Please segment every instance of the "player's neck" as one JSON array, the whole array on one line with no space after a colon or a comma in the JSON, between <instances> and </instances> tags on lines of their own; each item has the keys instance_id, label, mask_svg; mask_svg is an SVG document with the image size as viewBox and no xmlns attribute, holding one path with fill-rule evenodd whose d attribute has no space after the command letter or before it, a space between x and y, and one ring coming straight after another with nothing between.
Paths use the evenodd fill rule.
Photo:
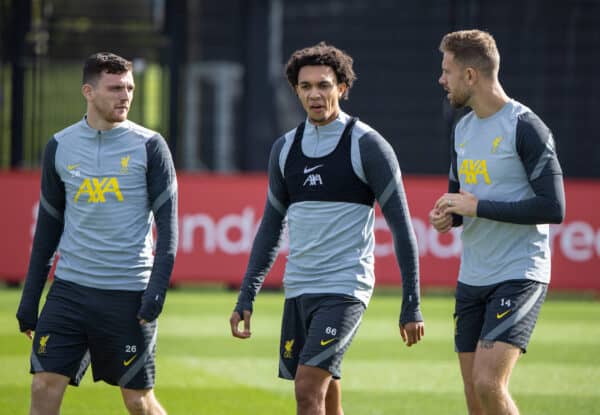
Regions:
<instances>
[{"instance_id":1,"label":"player's neck","mask_svg":"<svg viewBox=\"0 0 600 415\"><path fill-rule=\"evenodd\" d=\"M493 82L492 84L481 90L479 94L477 94L471 107L479 119L488 118L500 110L504 105L510 101L510 97L505 93L501 85L497 82Z\"/></svg>"}]
</instances>

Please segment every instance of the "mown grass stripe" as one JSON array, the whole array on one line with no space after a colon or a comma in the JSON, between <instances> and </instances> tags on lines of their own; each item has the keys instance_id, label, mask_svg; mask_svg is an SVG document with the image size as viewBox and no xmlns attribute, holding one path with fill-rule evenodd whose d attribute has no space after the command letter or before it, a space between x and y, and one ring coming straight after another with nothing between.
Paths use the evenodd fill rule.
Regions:
<instances>
[{"instance_id":1,"label":"mown grass stripe","mask_svg":"<svg viewBox=\"0 0 600 415\"><path fill-rule=\"evenodd\" d=\"M191 289L170 291L159 328L156 394L171 415L184 414L234 415L239 414L294 414L293 382L277 379L278 349L282 299L281 293L263 292L258 297L252 322L252 338L244 341L231 338L228 320L237 294L229 291ZM417 413L421 415L466 413L457 359L453 351L452 320L453 299L449 296L423 296L423 310L426 321L426 335L423 342L411 348L404 347L398 332L397 323L400 295L375 295L342 367L343 398L346 414L383 415ZM555 300L549 299L544 305L527 354L521 357L512 377L510 388L524 415L600 414L600 324L600 302L575 298ZM14 316L20 295L20 290L0 288L0 414L26 413L29 405L29 355L32 343L20 333ZM118 390L102 383L93 384L89 373L80 387L67 389L62 415L86 414L91 415L125 413Z\"/></svg>"}]
</instances>

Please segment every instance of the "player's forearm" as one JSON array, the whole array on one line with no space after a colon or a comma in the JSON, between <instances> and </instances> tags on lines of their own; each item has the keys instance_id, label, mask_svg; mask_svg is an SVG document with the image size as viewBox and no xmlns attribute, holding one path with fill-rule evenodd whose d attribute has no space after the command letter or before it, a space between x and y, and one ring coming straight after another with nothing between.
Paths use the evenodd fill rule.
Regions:
<instances>
[{"instance_id":1,"label":"player's forearm","mask_svg":"<svg viewBox=\"0 0 600 415\"><path fill-rule=\"evenodd\" d=\"M419 276L418 247L415 233L412 224L409 212L408 204L402 181L398 170L396 176L391 176L391 169L385 189L378 198L382 213L389 227L393 237L395 253L401 271L403 292L403 298L400 319L401 324L417 321L423 321L420 309ZM376 184L378 180L385 179L385 175L380 175L378 179L371 178Z\"/></svg>"},{"instance_id":2,"label":"player's forearm","mask_svg":"<svg viewBox=\"0 0 600 415\"><path fill-rule=\"evenodd\" d=\"M561 223L565 214L565 201L562 177L561 175L549 175L540 178L531 183L536 196L520 201L507 202L484 200L479 200L477 210L477 216L488 219L497 221L528 225L550 223Z\"/></svg>"},{"instance_id":3,"label":"player's forearm","mask_svg":"<svg viewBox=\"0 0 600 415\"><path fill-rule=\"evenodd\" d=\"M253 302L277 256L280 240L284 225L284 216L267 201L263 217L252 247L246 272L243 279L238 300L238 305L245 309L252 309Z\"/></svg>"},{"instance_id":4,"label":"player's forearm","mask_svg":"<svg viewBox=\"0 0 600 415\"><path fill-rule=\"evenodd\" d=\"M177 213L177 194L168 199L155 215L157 231L157 238L154 261L151 275L148 286L146 290L147 295L155 297L158 296L164 299L167 288L168 288L174 264L177 248L178 236Z\"/></svg>"},{"instance_id":5,"label":"player's forearm","mask_svg":"<svg viewBox=\"0 0 600 415\"><path fill-rule=\"evenodd\" d=\"M401 272L402 278L403 298L400 319L401 324L416 321L423 321L420 309L419 274L418 249L415 234L408 215L408 209L402 206L402 202L394 198L388 202L382 211L392 232L395 252Z\"/></svg>"}]
</instances>

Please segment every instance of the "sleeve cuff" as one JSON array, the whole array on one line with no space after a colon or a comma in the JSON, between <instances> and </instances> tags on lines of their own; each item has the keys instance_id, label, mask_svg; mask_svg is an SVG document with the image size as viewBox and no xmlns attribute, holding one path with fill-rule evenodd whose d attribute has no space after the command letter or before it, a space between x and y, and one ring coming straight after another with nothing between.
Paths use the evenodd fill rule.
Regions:
<instances>
[{"instance_id":1,"label":"sleeve cuff","mask_svg":"<svg viewBox=\"0 0 600 415\"><path fill-rule=\"evenodd\" d=\"M421 311L419 309L409 312L403 312L401 313L399 321L401 325L404 325L411 322L420 322L424 321Z\"/></svg>"}]
</instances>

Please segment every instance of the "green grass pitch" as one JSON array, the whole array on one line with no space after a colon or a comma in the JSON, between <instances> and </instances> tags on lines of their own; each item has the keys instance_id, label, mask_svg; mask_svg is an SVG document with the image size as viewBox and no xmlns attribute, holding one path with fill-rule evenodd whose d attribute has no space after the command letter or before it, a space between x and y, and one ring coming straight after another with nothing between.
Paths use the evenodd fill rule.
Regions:
<instances>
[{"instance_id":1,"label":"green grass pitch","mask_svg":"<svg viewBox=\"0 0 600 415\"><path fill-rule=\"evenodd\" d=\"M194 289L171 289L159 325L156 395L170 414L199 414L222 415L249 414L294 414L293 383L277 379L277 353L282 300L282 293L264 292L259 295L255 308L251 339L243 341L230 337L228 320L237 293L216 289ZM343 401L346 414L376 415L399 414L466 414L457 360L452 344L452 318L453 298L425 293L422 306L426 322L426 335L422 343L410 348L404 346L398 333L397 324L400 295L379 290L375 295L343 364ZM551 297L544 305L527 354L521 358L513 374L510 390L524 415L600 414L600 302L584 298L555 298ZM29 361L30 341L20 333L14 315L20 293L17 289L0 289L0 414L26 414L29 406ZM89 372L79 388L68 387L61 414L66 415L85 414L89 415L126 414L117 388L92 382Z\"/></svg>"}]
</instances>

